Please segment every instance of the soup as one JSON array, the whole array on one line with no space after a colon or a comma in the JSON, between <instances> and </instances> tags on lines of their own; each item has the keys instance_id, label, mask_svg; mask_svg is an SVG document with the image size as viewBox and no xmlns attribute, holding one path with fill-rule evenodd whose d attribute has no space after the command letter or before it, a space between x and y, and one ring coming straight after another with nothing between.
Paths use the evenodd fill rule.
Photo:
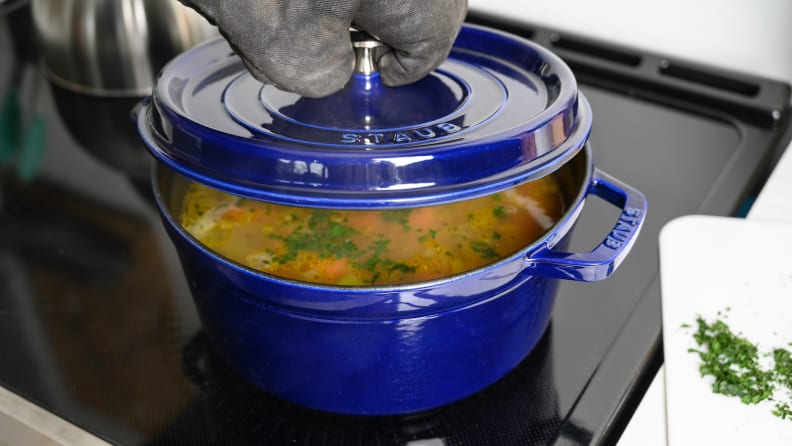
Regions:
<instances>
[{"instance_id":1,"label":"soup","mask_svg":"<svg viewBox=\"0 0 792 446\"><path fill-rule=\"evenodd\" d=\"M189 233L210 249L238 263L275 276L315 283L348 286L400 284L436 279L475 269L497 261L525 247L537 239L559 220L565 208L557 180L552 175L493 195L444 205L389 210L342 210L293 207L241 198L195 183L189 186L182 204L180 222Z\"/></svg>"}]
</instances>

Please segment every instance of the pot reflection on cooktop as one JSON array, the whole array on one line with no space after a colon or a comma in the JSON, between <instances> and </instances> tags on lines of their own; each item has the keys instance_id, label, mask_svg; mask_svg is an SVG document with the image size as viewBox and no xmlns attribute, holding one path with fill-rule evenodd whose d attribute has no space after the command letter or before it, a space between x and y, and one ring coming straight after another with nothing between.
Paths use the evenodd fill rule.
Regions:
<instances>
[{"instance_id":1,"label":"pot reflection on cooktop","mask_svg":"<svg viewBox=\"0 0 792 446\"><path fill-rule=\"evenodd\" d=\"M182 370L199 391L199 395L174 423L152 444L235 444L367 445L444 444L508 445L546 444L555 437L562 422L552 373L551 326L531 354L518 367L492 386L468 398L434 410L397 416L377 417L339 415L305 408L274 397L246 382L214 352L203 333L196 334L182 350ZM592 434L581 429L575 432L574 442L586 443Z\"/></svg>"}]
</instances>

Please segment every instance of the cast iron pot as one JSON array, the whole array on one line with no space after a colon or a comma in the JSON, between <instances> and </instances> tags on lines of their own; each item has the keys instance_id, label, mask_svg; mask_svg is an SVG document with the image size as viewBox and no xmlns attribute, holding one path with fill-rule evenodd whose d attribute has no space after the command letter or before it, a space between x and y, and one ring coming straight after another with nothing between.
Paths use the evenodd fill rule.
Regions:
<instances>
[{"instance_id":1,"label":"cast iron pot","mask_svg":"<svg viewBox=\"0 0 792 446\"><path fill-rule=\"evenodd\" d=\"M220 355L244 377L274 395L309 407L339 413L377 415L404 413L433 408L468 396L500 379L529 354L549 324L559 278L586 281L606 278L628 252L642 224L646 206L642 194L593 167L588 147L557 172L569 209L559 223L535 243L498 263L461 275L424 283L383 287L349 287L323 286L283 279L243 267L207 249L180 226L177 217L188 181L159 165L155 176L155 194L169 234L176 246L208 339ZM623 211L613 229L596 249L587 254L572 254L561 251L588 195L601 197Z\"/></svg>"},{"instance_id":2,"label":"cast iron pot","mask_svg":"<svg viewBox=\"0 0 792 446\"><path fill-rule=\"evenodd\" d=\"M549 324L559 279L589 281L607 278L627 255L641 228L647 208L643 194L595 168L588 140L592 114L567 67L552 54L528 41L481 27L465 26L446 69L406 93L378 86L376 74L356 74L347 88L329 99L304 101L254 82L228 53L207 44L177 59L161 76L152 101L143 107L138 119L140 134L155 158L154 189L165 226L178 252L206 333L213 347L241 376L275 396L316 409L347 414L382 415L422 411L462 399L501 379L531 352ZM568 208L559 221L535 242L495 263L468 272L430 281L400 285L350 287L314 284L276 277L239 265L205 247L181 227L178 214L189 182L195 181L251 199L316 208L380 209L438 205L499 192L545 175L555 175ZM589 253L566 253L567 241L587 198L596 196L622 210L610 233ZM424 114L399 128L400 113L418 108L414 104L393 102L400 97L417 98ZM476 77L483 78L484 104L473 105ZM392 106L385 114L365 108L385 97ZM366 117L366 127L352 130L344 120ZM401 135L428 135L431 130L432 141L397 140ZM440 100L427 100L424 96L452 84ZM494 94L505 101L490 107L486 102ZM531 100L542 106L521 118L519 112L532 109ZM489 59L487 54L509 59L507 63ZM198 70L195 63L215 64Z\"/></svg>"}]
</instances>

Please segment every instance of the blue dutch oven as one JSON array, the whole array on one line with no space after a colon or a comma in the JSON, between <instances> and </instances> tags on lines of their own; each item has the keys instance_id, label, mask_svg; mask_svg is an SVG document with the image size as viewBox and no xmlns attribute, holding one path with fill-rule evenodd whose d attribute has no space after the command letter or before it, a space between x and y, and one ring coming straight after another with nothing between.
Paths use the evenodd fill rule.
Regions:
<instances>
[{"instance_id":1,"label":"blue dutch oven","mask_svg":"<svg viewBox=\"0 0 792 446\"><path fill-rule=\"evenodd\" d=\"M627 255L643 223L647 205L641 193L595 168L588 140L592 113L569 68L555 55L525 39L478 26L464 26L446 63L416 84L394 88L382 86L371 53L372 41L353 41L359 56L355 74L343 90L322 100L304 98L255 81L224 40L211 41L174 59L161 73L152 97L138 115L139 132L156 160L154 187L163 220L177 249L208 339L216 351L243 377L272 394L315 409L351 414L382 415L419 411L443 405L475 393L504 376L531 352L549 324L558 280L592 281L607 278ZM342 209L383 209L441 205L496 193L547 175L556 175L567 206L562 218L536 241L496 263L460 274L424 282L384 286L331 286L280 278L231 261L200 243L179 224L178 214L187 187L194 181L245 198L302 207ZM566 242L587 197L594 195L622 210L612 229L595 249L587 253L566 252Z\"/></svg>"}]
</instances>

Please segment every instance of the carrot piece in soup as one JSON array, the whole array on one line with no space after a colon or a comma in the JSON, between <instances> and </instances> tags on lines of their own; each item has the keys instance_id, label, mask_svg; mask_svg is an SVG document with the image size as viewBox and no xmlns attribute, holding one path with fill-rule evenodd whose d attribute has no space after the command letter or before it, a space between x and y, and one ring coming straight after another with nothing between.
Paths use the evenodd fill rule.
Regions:
<instances>
[{"instance_id":1,"label":"carrot piece in soup","mask_svg":"<svg viewBox=\"0 0 792 446\"><path fill-rule=\"evenodd\" d=\"M350 266L349 262L347 258L342 258L331 261L325 268L325 271L327 275L331 280L335 281L337 280L349 272Z\"/></svg>"},{"instance_id":2,"label":"carrot piece in soup","mask_svg":"<svg viewBox=\"0 0 792 446\"><path fill-rule=\"evenodd\" d=\"M408 219L409 227L415 230L420 229L426 230L436 223L437 217L437 210L432 207L424 207L420 208L417 208L410 212Z\"/></svg>"},{"instance_id":3,"label":"carrot piece in soup","mask_svg":"<svg viewBox=\"0 0 792 446\"><path fill-rule=\"evenodd\" d=\"M223 213L222 218L226 221L230 223L242 222L245 218L250 216L249 210L240 208L233 208L228 210Z\"/></svg>"}]
</instances>

